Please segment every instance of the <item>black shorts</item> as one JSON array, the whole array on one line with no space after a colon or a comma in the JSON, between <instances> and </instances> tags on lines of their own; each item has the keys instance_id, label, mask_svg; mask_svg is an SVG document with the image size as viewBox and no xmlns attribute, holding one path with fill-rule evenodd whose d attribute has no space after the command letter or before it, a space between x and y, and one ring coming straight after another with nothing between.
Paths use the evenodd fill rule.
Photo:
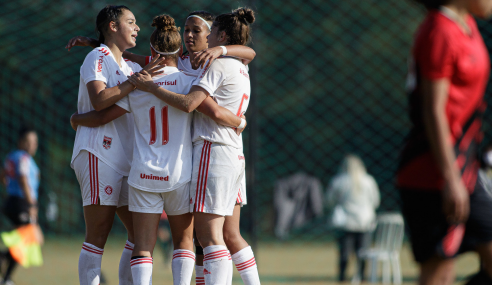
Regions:
<instances>
[{"instance_id":1,"label":"black shorts","mask_svg":"<svg viewBox=\"0 0 492 285\"><path fill-rule=\"evenodd\" d=\"M492 196L483 187L482 183L477 183L474 191L470 196L470 213L468 221L463 225L455 225L448 223L442 209L442 192L434 191L435 192L407 189L401 189L402 209L403 214L412 245L413 254L417 262L422 263L435 255L445 258L451 258L461 253L468 251L475 250L477 245L492 241Z\"/></svg>"},{"instance_id":2,"label":"black shorts","mask_svg":"<svg viewBox=\"0 0 492 285\"><path fill-rule=\"evenodd\" d=\"M24 225L29 224L30 220L29 212L30 206L28 202L23 198L18 197L14 196L8 196L5 202L3 210L4 214L8 217L15 227L18 227Z\"/></svg>"}]
</instances>

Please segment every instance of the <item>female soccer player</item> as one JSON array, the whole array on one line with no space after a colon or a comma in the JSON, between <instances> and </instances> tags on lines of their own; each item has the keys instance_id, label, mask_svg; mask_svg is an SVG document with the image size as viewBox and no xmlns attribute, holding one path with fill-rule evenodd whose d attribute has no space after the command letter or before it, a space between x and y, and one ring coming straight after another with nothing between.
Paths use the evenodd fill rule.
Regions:
<instances>
[{"instance_id":1,"label":"female soccer player","mask_svg":"<svg viewBox=\"0 0 492 285\"><path fill-rule=\"evenodd\" d=\"M195 222L195 228L199 242L204 248L205 284L226 284L230 278L229 269L232 265L229 260L230 256L225 245L222 232L226 216L232 216L238 195L238 191L244 174L244 156L242 152L242 137L235 134L234 130L219 125L198 112L194 117L193 134L194 149L193 162L192 197L194 202ZM150 92L167 103L185 112L191 112L209 96L213 96L218 104L240 115L246 111L249 102L250 90L249 76L246 67L239 60L228 57L216 59L209 69L205 70L187 95L173 93L154 85L145 71L140 74L134 74L129 80L140 89ZM240 8L231 13L220 15L214 21L208 40L211 48L220 46L226 54L227 48L223 45L244 45L249 39L249 24L254 22L254 12L249 9ZM247 268L254 265L254 258L251 251L251 258L242 255L245 260L240 262Z\"/></svg>"},{"instance_id":2,"label":"female soccer player","mask_svg":"<svg viewBox=\"0 0 492 285\"><path fill-rule=\"evenodd\" d=\"M190 284L194 264L193 241L193 216L190 212L190 183L192 167L192 153L191 126L192 114L184 113L166 104L153 95L137 90L106 110L73 115L72 124L81 124L89 126L99 126L103 120L114 120L128 111L133 113L136 127L135 132L136 142L129 178L129 198L130 210L133 214L135 245L131 262L134 284L149 284L152 272L152 255L157 235L157 227L161 214L165 210L169 218L175 251L172 264L174 284ZM150 44L153 57L160 55L165 59L164 76L154 77L154 84L176 92L188 92L195 77L186 75L177 69L177 60L181 45L181 38L173 18L167 15L155 17L152 26L157 27L151 36ZM211 99L207 101L224 111L225 124L231 127L236 127L241 123L241 119L231 112L219 106ZM209 112L205 103L199 109L205 113ZM233 124L227 124L228 119Z\"/></svg>"},{"instance_id":3,"label":"female soccer player","mask_svg":"<svg viewBox=\"0 0 492 285\"><path fill-rule=\"evenodd\" d=\"M224 50L219 46L213 47L209 47L207 37L210 33L210 29L213 23L215 16L205 11L196 11L189 14L186 20L183 34L183 38L187 52L178 58L178 69L187 74L197 77L202 71L198 66L207 68L215 59L224 54ZM240 208L247 203L245 175L242 180L240 193L232 216L226 216L224 226L224 239L228 248L232 254L232 259L236 266L243 280L246 285L255 284L256 280L259 280L257 267L251 247L247 243L240 234ZM253 60L256 54L253 49L242 45L228 45L226 51L225 55L240 58L242 62L246 65ZM196 270L197 284L203 281L203 251L200 245L196 243L197 250L196 251ZM91 46L96 47L97 40L85 37L79 36L71 39L67 45L68 50L74 46ZM124 57L143 65L149 62L153 58L130 53L126 50L123 54Z\"/></svg>"},{"instance_id":4,"label":"female soccer player","mask_svg":"<svg viewBox=\"0 0 492 285\"><path fill-rule=\"evenodd\" d=\"M403 213L410 232L414 256L420 264L420 284L452 284L454 279L453 257L461 251L472 250L479 252L484 268L468 284L492 284L492 200L476 182L479 163L476 158L477 148L481 139L481 115L485 108L483 98L489 75L490 63L488 53L471 13L479 17L489 16L492 11L492 1L474 0L417 0L429 9L426 17L417 32L412 52L413 62L409 78L410 96L410 113L413 127L401 157L397 181L403 204Z\"/></svg>"},{"instance_id":5,"label":"female soccer player","mask_svg":"<svg viewBox=\"0 0 492 285\"><path fill-rule=\"evenodd\" d=\"M121 258L119 274L120 284L131 284L132 280L129 264L132 249L133 233L131 216L128 210L128 193L127 178L130 168L131 157L133 146L133 121L131 115L125 115L110 123L97 128L88 128L81 126L77 130L71 164L75 172L81 188L86 226L86 234L79 260L79 278L80 284L99 284L100 272L103 249L112 226L116 211L128 231L128 240ZM128 76L142 69L139 65L125 60L121 56L123 51L136 45L136 38L139 30L134 15L126 6L107 6L99 12L96 21L96 26L99 33L100 46L89 53L85 59L81 68L78 101L78 112L88 112L92 110L100 110L112 105L132 91L135 87L126 80ZM149 71L152 75L157 74L149 67Z\"/></svg>"}]
</instances>

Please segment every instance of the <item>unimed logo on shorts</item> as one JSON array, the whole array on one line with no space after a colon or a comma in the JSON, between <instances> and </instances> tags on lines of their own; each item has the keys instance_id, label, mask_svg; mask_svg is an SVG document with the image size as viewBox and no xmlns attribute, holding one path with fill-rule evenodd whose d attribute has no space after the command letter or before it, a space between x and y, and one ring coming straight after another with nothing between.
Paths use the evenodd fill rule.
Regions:
<instances>
[{"instance_id":1,"label":"unimed logo on shorts","mask_svg":"<svg viewBox=\"0 0 492 285\"><path fill-rule=\"evenodd\" d=\"M140 176L141 179L155 180L158 181L168 181L169 177L168 176L164 177L159 176L149 175L141 173Z\"/></svg>"}]
</instances>

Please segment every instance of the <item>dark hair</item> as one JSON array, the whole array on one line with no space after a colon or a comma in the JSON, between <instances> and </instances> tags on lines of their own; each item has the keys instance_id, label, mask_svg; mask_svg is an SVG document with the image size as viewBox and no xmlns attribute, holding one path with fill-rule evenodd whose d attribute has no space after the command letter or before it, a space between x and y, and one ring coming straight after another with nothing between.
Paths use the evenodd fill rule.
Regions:
<instances>
[{"instance_id":1,"label":"dark hair","mask_svg":"<svg viewBox=\"0 0 492 285\"><path fill-rule=\"evenodd\" d=\"M32 132L36 133L36 130L30 127L25 126L21 128L18 134L18 142L19 142L25 139L27 135L28 134Z\"/></svg>"},{"instance_id":2,"label":"dark hair","mask_svg":"<svg viewBox=\"0 0 492 285\"><path fill-rule=\"evenodd\" d=\"M224 30L228 38L228 45L245 45L249 41L250 37L250 31L251 29L249 25L255 22L254 11L248 8L239 8L230 13L224 14L217 16L212 26L217 26L219 32Z\"/></svg>"},{"instance_id":3,"label":"dark hair","mask_svg":"<svg viewBox=\"0 0 492 285\"><path fill-rule=\"evenodd\" d=\"M180 48L182 44L181 37L179 32L180 28L176 27L174 18L168 15L164 14L165 15L156 16L153 20L152 27L156 27L150 38L150 42L155 49L161 52L173 52ZM177 58L178 53L166 56L172 58Z\"/></svg>"},{"instance_id":4,"label":"dark hair","mask_svg":"<svg viewBox=\"0 0 492 285\"><path fill-rule=\"evenodd\" d=\"M96 20L96 33L98 33L98 39L100 44L104 43L105 39L105 35L107 32L108 26L111 21L114 21L118 26L119 22L119 19L123 12L123 10L131 11L127 6L121 5L116 6L114 5L108 5L102 9L98 14Z\"/></svg>"},{"instance_id":5,"label":"dark hair","mask_svg":"<svg viewBox=\"0 0 492 285\"><path fill-rule=\"evenodd\" d=\"M423 5L428 9L437 9L441 6L446 4L450 1L448 0L413 0L416 2Z\"/></svg>"},{"instance_id":6,"label":"dark hair","mask_svg":"<svg viewBox=\"0 0 492 285\"><path fill-rule=\"evenodd\" d=\"M213 22L214 21L216 17L211 13L205 11L199 10L201 11L194 11L189 14L188 17L193 15L198 16L204 19L204 20Z\"/></svg>"}]
</instances>

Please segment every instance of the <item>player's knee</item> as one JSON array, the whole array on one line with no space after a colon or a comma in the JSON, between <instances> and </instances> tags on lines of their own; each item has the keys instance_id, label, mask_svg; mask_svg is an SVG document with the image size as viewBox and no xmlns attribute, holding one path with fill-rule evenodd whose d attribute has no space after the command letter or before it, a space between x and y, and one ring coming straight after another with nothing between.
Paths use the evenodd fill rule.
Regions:
<instances>
[{"instance_id":1,"label":"player's knee","mask_svg":"<svg viewBox=\"0 0 492 285\"><path fill-rule=\"evenodd\" d=\"M173 238L173 244L175 249L183 249L192 250L194 242L192 236L182 235L176 238Z\"/></svg>"},{"instance_id":2,"label":"player's knee","mask_svg":"<svg viewBox=\"0 0 492 285\"><path fill-rule=\"evenodd\" d=\"M105 244L106 241L110 231L111 231L112 225L112 224L105 223L103 222L98 222L100 223L95 223L90 226L87 227L86 234L86 239L88 242L93 241L90 243Z\"/></svg>"},{"instance_id":3,"label":"player's knee","mask_svg":"<svg viewBox=\"0 0 492 285\"><path fill-rule=\"evenodd\" d=\"M197 233L197 237L199 242L202 246L204 248L211 245L216 245L223 244L223 238L222 234L218 233L213 233L201 234Z\"/></svg>"},{"instance_id":4,"label":"player's knee","mask_svg":"<svg viewBox=\"0 0 492 285\"><path fill-rule=\"evenodd\" d=\"M98 247L103 248L107 240L108 234L93 232L89 232L89 230L86 234L85 241Z\"/></svg>"},{"instance_id":5,"label":"player's knee","mask_svg":"<svg viewBox=\"0 0 492 285\"><path fill-rule=\"evenodd\" d=\"M243 240L242 236L241 236L240 232L236 231L224 231L224 236L223 236L225 244L226 242L227 247L231 247L231 245L236 243L239 241Z\"/></svg>"}]
</instances>

